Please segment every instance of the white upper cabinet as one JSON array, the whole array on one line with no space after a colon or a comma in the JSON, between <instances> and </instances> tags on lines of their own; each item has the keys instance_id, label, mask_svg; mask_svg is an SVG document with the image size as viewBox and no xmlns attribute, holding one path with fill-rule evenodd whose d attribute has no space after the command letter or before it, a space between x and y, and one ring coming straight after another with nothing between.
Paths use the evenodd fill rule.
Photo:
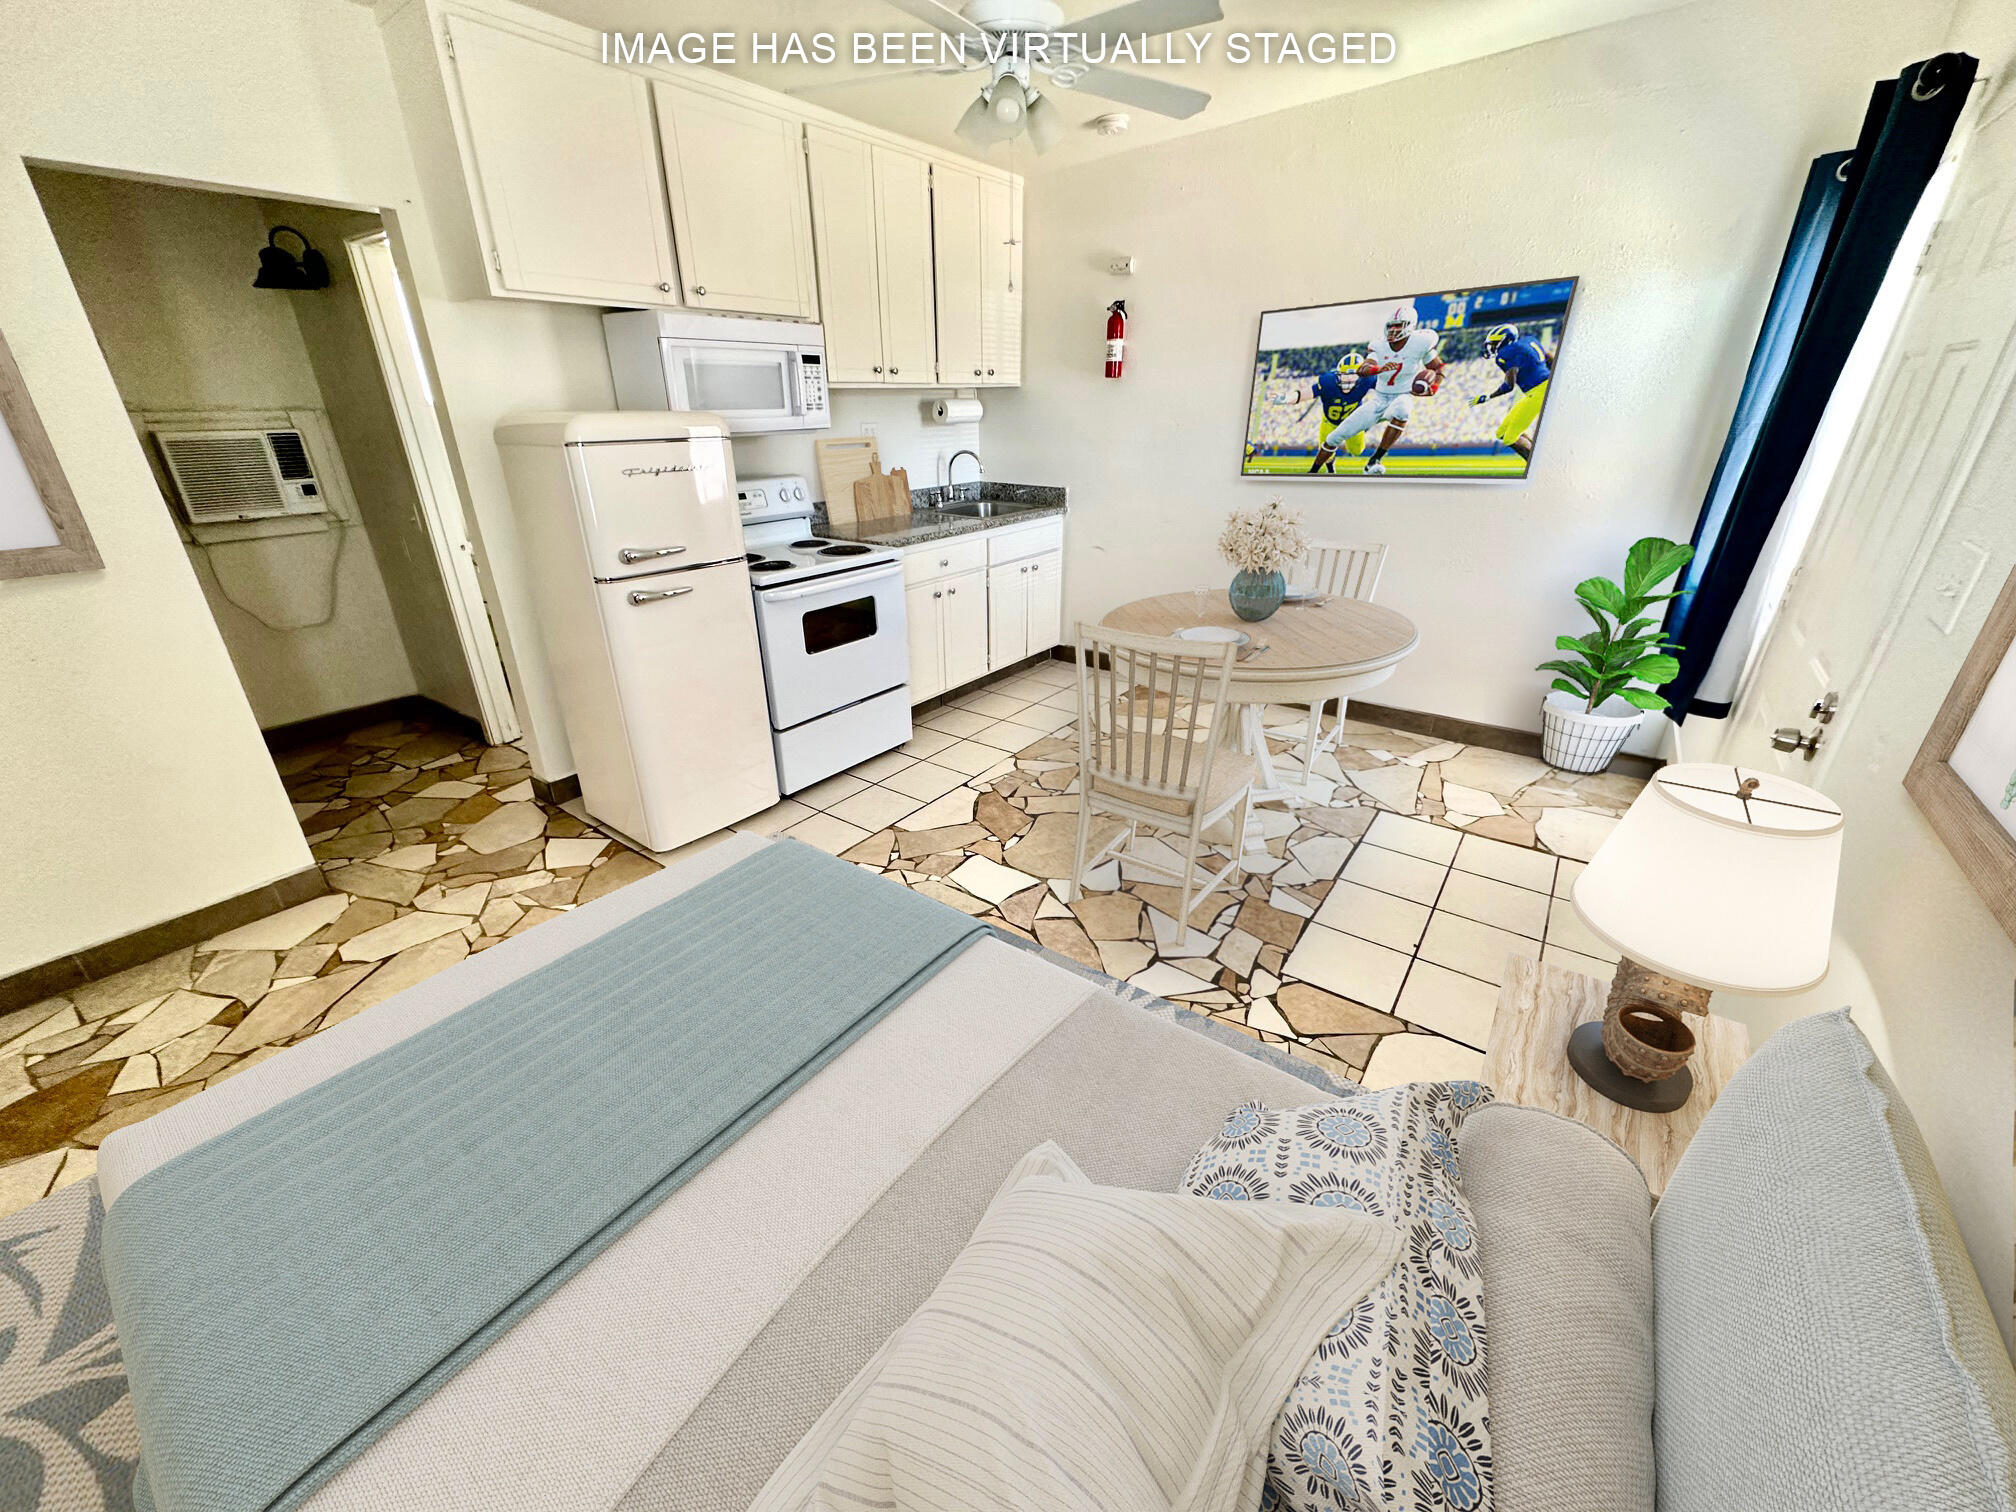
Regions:
<instances>
[{"instance_id":1,"label":"white upper cabinet","mask_svg":"<svg viewBox=\"0 0 2016 1512\"><path fill-rule=\"evenodd\" d=\"M929 165L926 159L813 123L806 134L820 307L826 334L829 381L846 384L930 385L934 380L935 339Z\"/></svg>"},{"instance_id":2,"label":"white upper cabinet","mask_svg":"<svg viewBox=\"0 0 2016 1512\"><path fill-rule=\"evenodd\" d=\"M1022 308L1021 280L1022 198L1020 183L989 178L981 181L980 259L981 269L982 374L976 381L982 384L1011 385L1021 382Z\"/></svg>"},{"instance_id":3,"label":"white upper cabinet","mask_svg":"<svg viewBox=\"0 0 2016 1512\"><path fill-rule=\"evenodd\" d=\"M982 239L982 180L977 174L938 161L932 165L932 200L936 269L937 375L940 385L968 386L985 381L985 354Z\"/></svg>"},{"instance_id":4,"label":"white upper cabinet","mask_svg":"<svg viewBox=\"0 0 2016 1512\"><path fill-rule=\"evenodd\" d=\"M617 304L677 304L677 279L646 80L574 53L456 13L447 19L453 70L468 135L489 275L494 291Z\"/></svg>"},{"instance_id":5,"label":"white upper cabinet","mask_svg":"<svg viewBox=\"0 0 2016 1512\"><path fill-rule=\"evenodd\" d=\"M823 315L828 383L880 383L885 373L881 284L881 255L878 247L874 150L865 139L817 125L807 127L807 151L820 306Z\"/></svg>"},{"instance_id":6,"label":"white upper cabinet","mask_svg":"<svg viewBox=\"0 0 2016 1512\"><path fill-rule=\"evenodd\" d=\"M697 308L807 319L818 318L812 250L810 205L799 116L700 88L660 81L653 83L663 164L686 303Z\"/></svg>"},{"instance_id":7,"label":"white upper cabinet","mask_svg":"<svg viewBox=\"0 0 2016 1512\"><path fill-rule=\"evenodd\" d=\"M937 347L934 314L934 274L929 163L921 157L878 145L873 150L884 362L886 381L910 385L927 384L933 381Z\"/></svg>"}]
</instances>

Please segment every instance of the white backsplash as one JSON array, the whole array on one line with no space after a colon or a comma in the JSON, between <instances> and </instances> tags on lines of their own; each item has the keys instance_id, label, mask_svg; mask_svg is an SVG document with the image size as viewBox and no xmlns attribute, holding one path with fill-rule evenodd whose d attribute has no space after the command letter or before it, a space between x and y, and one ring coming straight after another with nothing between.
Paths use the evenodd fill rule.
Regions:
<instances>
[{"instance_id":1,"label":"white backsplash","mask_svg":"<svg viewBox=\"0 0 2016 1512\"><path fill-rule=\"evenodd\" d=\"M834 421L828 430L735 438L733 445L737 473L749 476L801 474L819 485L813 445L815 440L861 435L865 425L873 425L883 468L906 468L913 489L945 483L946 462L962 448L985 454L981 444L981 422L938 424L930 419L930 409L948 390L890 392L839 390L830 395ZM975 476L970 459L960 460L959 479L968 482Z\"/></svg>"}]
</instances>

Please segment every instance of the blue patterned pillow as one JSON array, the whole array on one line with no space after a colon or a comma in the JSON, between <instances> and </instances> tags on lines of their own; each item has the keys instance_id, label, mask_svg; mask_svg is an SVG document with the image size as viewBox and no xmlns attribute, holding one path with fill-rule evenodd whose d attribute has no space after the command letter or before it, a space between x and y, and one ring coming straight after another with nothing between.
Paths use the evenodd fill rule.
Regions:
<instances>
[{"instance_id":1,"label":"blue patterned pillow","mask_svg":"<svg viewBox=\"0 0 2016 1512\"><path fill-rule=\"evenodd\" d=\"M1300 1109L1270 1110L1258 1101L1238 1106L1185 1170L1181 1191L1228 1201L1281 1200L1358 1209L1392 1220L1403 1232L1402 1256L1390 1275L1331 1329L1288 1398L1274 1432L1264 1507L1294 1512L1489 1512L1492 1478L1484 1367L1486 1340L1481 1277L1469 1207L1462 1192L1456 1133L1465 1114L1491 1099L1481 1083L1415 1083Z\"/></svg>"}]
</instances>

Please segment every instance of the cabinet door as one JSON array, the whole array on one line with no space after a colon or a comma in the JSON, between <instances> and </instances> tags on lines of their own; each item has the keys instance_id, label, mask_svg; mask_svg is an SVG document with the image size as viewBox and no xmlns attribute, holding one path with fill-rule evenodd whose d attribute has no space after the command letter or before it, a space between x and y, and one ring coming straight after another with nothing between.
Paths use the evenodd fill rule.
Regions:
<instances>
[{"instance_id":1,"label":"cabinet door","mask_svg":"<svg viewBox=\"0 0 2016 1512\"><path fill-rule=\"evenodd\" d=\"M1051 552L1033 559L1027 565L1029 570L1024 580L1027 585L1027 654L1033 655L1051 650L1063 640L1061 581L1061 552Z\"/></svg>"},{"instance_id":2,"label":"cabinet door","mask_svg":"<svg viewBox=\"0 0 2016 1512\"><path fill-rule=\"evenodd\" d=\"M874 157L879 151L860 138L817 125L807 126L808 164L820 305L824 316L828 381L844 383L880 383L885 366Z\"/></svg>"},{"instance_id":3,"label":"cabinet door","mask_svg":"<svg viewBox=\"0 0 2016 1512\"><path fill-rule=\"evenodd\" d=\"M1020 185L991 179L981 181L982 365L984 370L980 382L996 386L1021 383L1022 312L1022 200Z\"/></svg>"},{"instance_id":4,"label":"cabinet door","mask_svg":"<svg viewBox=\"0 0 2016 1512\"><path fill-rule=\"evenodd\" d=\"M1017 562L994 567L988 572L988 602L990 670L999 670L1028 656L1027 574L1026 564Z\"/></svg>"},{"instance_id":5,"label":"cabinet door","mask_svg":"<svg viewBox=\"0 0 2016 1512\"><path fill-rule=\"evenodd\" d=\"M913 704L943 692L946 687L943 645L943 584L938 582L925 582L906 587L905 604L909 652L909 689Z\"/></svg>"},{"instance_id":6,"label":"cabinet door","mask_svg":"<svg viewBox=\"0 0 2016 1512\"><path fill-rule=\"evenodd\" d=\"M642 78L584 56L453 14L448 19L454 74L470 143L492 288L505 292L620 304L680 304L665 196L651 129L649 88Z\"/></svg>"},{"instance_id":7,"label":"cabinet door","mask_svg":"<svg viewBox=\"0 0 2016 1512\"><path fill-rule=\"evenodd\" d=\"M931 169L936 284L937 380L944 385L969 385L984 379L980 178L971 172L937 163Z\"/></svg>"},{"instance_id":8,"label":"cabinet door","mask_svg":"<svg viewBox=\"0 0 2016 1512\"><path fill-rule=\"evenodd\" d=\"M885 382L925 386L934 380L935 351L930 165L925 159L877 145L873 150Z\"/></svg>"},{"instance_id":9,"label":"cabinet door","mask_svg":"<svg viewBox=\"0 0 2016 1512\"><path fill-rule=\"evenodd\" d=\"M989 638L986 570L977 569L947 578L939 584L945 596L942 601L945 687L954 688L983 677L988 672Z\"/></svg>"},{"instance_id":10,"label":"cabinet door","mask_svg":"<svg viewBox=\"0 0 2016 1512\"><path fill-rule=\"evenodd\" d=\"M699 308L811 319L818 314L811 253L810 206L799 120L784 113L663 81L653 83L663 161L686 304Z\"/></svg>"}]
</instances>

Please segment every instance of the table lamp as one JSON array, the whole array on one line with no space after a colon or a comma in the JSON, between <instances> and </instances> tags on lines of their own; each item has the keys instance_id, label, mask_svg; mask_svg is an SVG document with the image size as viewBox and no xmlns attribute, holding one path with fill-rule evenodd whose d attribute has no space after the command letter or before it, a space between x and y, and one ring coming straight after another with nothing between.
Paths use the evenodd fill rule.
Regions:
<instances>
[{"instance_id":1,"label":"table lamp","mask_svg":"<svg viewBox=\"0 0 2016 1512\"><path fill-rule=\"evenodd\" d=\"M1788 995L1817 985L1827 968L1843 821L1839 806L1813 789L1774 775L1717 763L1667 765L1651 779L1572 887L1572 906L1587 927L1622 954L1602 1021L1577 1026L1568 1045L1569 1061L1585 1082L1614 1102L1648 1112L1672 1112L1685 1104L1694 1085L1687 1063L1696 1045L1688 1015L1706 1015L1713 990Z\"/></svg>"}]
</instances>

